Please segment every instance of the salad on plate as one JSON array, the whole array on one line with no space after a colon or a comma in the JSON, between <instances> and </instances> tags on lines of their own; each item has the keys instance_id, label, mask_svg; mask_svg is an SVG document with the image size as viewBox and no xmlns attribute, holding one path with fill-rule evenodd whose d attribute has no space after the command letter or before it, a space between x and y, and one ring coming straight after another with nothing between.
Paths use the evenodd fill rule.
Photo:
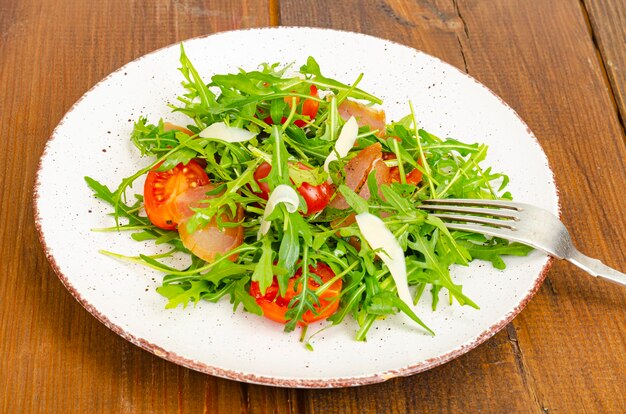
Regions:
<instances>
[{"instance_id":1,"label":"salad on plate","mask_svg":"<svg viewBox=\"0 0 626 414\"><path fill-rule=\"evenodd\" d=\"M465 143L452 138L442 139L422 129L409 101L405 118L387 123L382 100L358 87L363 73L349 85L325 76L313 56L297 70L293 65L262 64L255 70L213 75L206 84L181 47L180 66L185 91L171 108L189 117L188 125L175 125L162 120L137 119L130 139L143 156L150 157L151 163L125 179L113 190L91 177L84 177L95 196L112 205L114 221L111 227L100 231L129 231L132 238L170 247L165 253L133 257L103 250L103 254L141 264L165 273L158 293L167 299L166 309L203 301L219 301L226 295L234 306L283 324L285 332L307 326L323 319L336 326L349 316L358 322L356 340L363 340L377 320L402 312L428 333L435 334L414 312L414 305L425 295L431 295L433 311L442 301L479 308L454 280L450 267L484 259L500 270L505 267L502 255L528 255L530 247L500 239L447 229L442 221L418 208L423 200L433 198L512 198L505 190L509 177L480 166L487 153L486 145ZM175 267L170 258L181 253L190 257L184 269ZM143 192L136 195L131 186L145 175Z\"/></svg>"}]
</instances>

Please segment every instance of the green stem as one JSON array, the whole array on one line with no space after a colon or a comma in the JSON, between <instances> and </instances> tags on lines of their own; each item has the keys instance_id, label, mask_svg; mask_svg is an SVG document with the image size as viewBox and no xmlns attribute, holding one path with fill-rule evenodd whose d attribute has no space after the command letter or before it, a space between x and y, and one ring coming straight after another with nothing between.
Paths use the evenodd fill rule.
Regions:
<instances>
[{"instance_id":1,"label":"green stem","mask_svg":"<svg viewBox=\"0 0 626 414\"><path fill-rule=\"evenodd\" d=\"M439 197L443 198L454 184L456 183L461 175L466 175L467 170L471 167L478 166L474 159L484 156L485 152L486 152L487 148L486 146L482 146L480 150L476 153L472 155L461 169L457 170L456 174L450 181L447 186L443 189L441 193L439 193Z\"/></svg>"},{"instance_id":2,"label":"green stem","mask_svg":"<svg viewBox=\"0 0 626 414\"><path fill-rule=\"evenodd\" d=\"M342 278L350 271L354 269L359 263L358 261L354 261L354 262L341 272L332 278L321 286L316 290L316 294L319 296L323 293L338 280Z\"/></svg>"},{"instance_id":3,"label":"green stem","mask_svg":"<svg viewBox=\"0 0 626 414\"><path fill-rule=\"evenodd\" d=\"M414 130L415 140L416 138L420 154L420 158L422 162L422 166L424 167L424 175L426 178L429 187L431 191L431 198L437 198L437 194L431 177L431 173L429 165L426 160L424 152L422 146L420 137L418 131L418 124L413 106L411 101L409 101Z\"/></svg>"},{"instance_id":4,"label":"green stem","mask_svg":"<svg viewBox=\"0 0 626 414\"><path fill-rule=\"evenodd\" d=\"M398 141L395 139L393 139L393 150L396 156L398 169L400 177L400 181L402 184L406 184L406 177L404 167L402 160Z\"/></svg>"},{"instance_id":5,"label":"green stem","mask_svg":"<svg viewBox=\"0 0 626 414\"><path fill-rule=\"evenodd\" d=\"M213 262L202 267L190 270L175 270L169 271L170 274L183 276L186 275L203 273L207 272L223 261L228 260L229 257L235 254L239 254L248 251L255 251L258 249L252 246L244 245L230 251L226 253L214 262ZM137 263L156 270L162 271L163 268L147 263L140 257L134 256L128 256L102 250L98 251L105 255L130 262ZM160 255L153 256L147 256L150 257L155 258Z\"/></svg>"},{"instance_id":6,"label":"green stem","mask_svg":"<svg viewBox=\"0 0 626 414\"><path fill-rule=\"evenodd\" d=\"M375 321L377 317L377 315L368 314L363 324L357 333L356 338L357 341L365 341L367 333Z\"/></svg>"}]
</instances>

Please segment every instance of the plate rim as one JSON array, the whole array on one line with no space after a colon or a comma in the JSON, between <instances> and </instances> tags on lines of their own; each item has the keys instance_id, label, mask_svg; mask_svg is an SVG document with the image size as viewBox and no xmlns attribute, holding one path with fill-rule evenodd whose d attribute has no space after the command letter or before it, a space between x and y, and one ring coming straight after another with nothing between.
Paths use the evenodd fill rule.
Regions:
<instances>
[{"instance_id":1,"label":"plate rim","mask_svg":"<svg viewBox=\"0 0 626 414\"><path fill-rule=\"evenodd\" d=\"M41 221L39 205L43 161L60 128L71 114L86 97L107 80L127 67L149 56L182 43L204 39L220 34L255 31L297 31L301 30L324 31L365 37L405 47L434 59L448 68L455 70L490 93L507 109L514 114L525 128L529 136L538 146L546 159L546 164L554 184L558 217L562 215L559 186L549 160L541 144L530 128L514 109L488 87L469 74L437 57L408 45L368 34L337 29L303 26L278 26L274 27L258 27L219 31L186 39L172 43L151 51L138 57L114 70L92 86L67 110L48 138L38 162L32 195L32 204L36 230L45 255L55 273L67 290L84 308L100 322L115 333L131 343L161 358L174 363L203 373L241 382L282 387L305 388L332 388L358 386L383 382L392 378L410 376L444 364L465 354L483 343L500 331L522 311L540 288L554 261L553 256L548 256L547 261L535 279L532 287L511 312L469 341L458 346L446 353L402 368L366 375L326 379L296 379L261 375L216 367L199 361L184 357L128 332L110 320L83 297L60 269L47 244Z\"/></svg>"}]
</instances>

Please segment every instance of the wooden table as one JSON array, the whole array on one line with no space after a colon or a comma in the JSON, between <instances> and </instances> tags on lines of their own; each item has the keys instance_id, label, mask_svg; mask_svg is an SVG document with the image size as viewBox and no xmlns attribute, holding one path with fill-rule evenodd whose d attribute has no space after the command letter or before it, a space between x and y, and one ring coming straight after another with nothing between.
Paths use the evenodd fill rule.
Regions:
<instances>
[{"instance_id":1,"label":"wooden table","mask_svg":"<svg viewBox=\"0 0 626 414\"><path fill-rule=\"evenodd\" d=\"M626 412L626 289L594 280L568 263L556 262L536 297L512 323L480 347L451 362L422 374L365 387L333 390L295 390L243 384L194 372L163 360L128 343L98 322L73 299L56 277L43 254L33 222L32 187L38 160L48 136L70 106L90 87L114 69L154 49L198 35L239 28L275 25L321 26L367 33L418 48L463 69L492 89L519 113L538 137L555 171L563 208L563 218L580 249L616 268L626 269L626 157L625 134L626 104L626 5L623 0L429 0L324 1L264 0L230 1L0 0L0 220L0 413L36 412L57 413L82 412L132 413L157 412L271 412L284 413L369 412L466 412L611 413Z\"/></svg>"}]
</instances>

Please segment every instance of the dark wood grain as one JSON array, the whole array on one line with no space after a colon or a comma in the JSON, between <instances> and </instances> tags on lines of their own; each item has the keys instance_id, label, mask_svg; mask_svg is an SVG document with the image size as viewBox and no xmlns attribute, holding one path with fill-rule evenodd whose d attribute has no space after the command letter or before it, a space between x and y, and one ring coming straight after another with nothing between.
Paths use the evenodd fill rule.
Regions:
<instances>
[{"instance_id":1,"label":"dark wood grain","mask_svg":"<svg viewBox=\"0 0 626 414\"><path fill-rule=\"evenodd\" d=\"M621 1L582 0L581 5L589 23L595 45L598 50L603 68L607 74L619 113L622 125L625 129L626 121L626 5Z\"/></svg>"},{"instance_id":2,"label":"dark wood grain","mask_svg":"<svg viewBox=\"0 0 626 414\"><path fill-rule=\"evenodd\" d=\"M568 263L556 263L536 297L514 322L482 346L447 364L421 374L364 387L334 390L293 390L243 384L201 374L169 363L126 342L94 319L71 296L52 272L40 247L32 218L31 192L38 159L49 134L73 102L101 78L123 64L154 49L191 37L228 29L281 24L329 27L373 34L426 51L470 73L506 100L532 128L546 151L560 187L564 219L582 250L618 268L626 269L624 212L626 208L626 154L624 130L618 115L624 113L624 2L616 0L509 1L450 0L302 1L288 0L210 1L20 0L0 0L0 126L0 264L0 412L14 413L29 412L63 413L80 412L282 413L531 412L626 412L626 290L591 279Z\"/></svg>"}]
</instances>

